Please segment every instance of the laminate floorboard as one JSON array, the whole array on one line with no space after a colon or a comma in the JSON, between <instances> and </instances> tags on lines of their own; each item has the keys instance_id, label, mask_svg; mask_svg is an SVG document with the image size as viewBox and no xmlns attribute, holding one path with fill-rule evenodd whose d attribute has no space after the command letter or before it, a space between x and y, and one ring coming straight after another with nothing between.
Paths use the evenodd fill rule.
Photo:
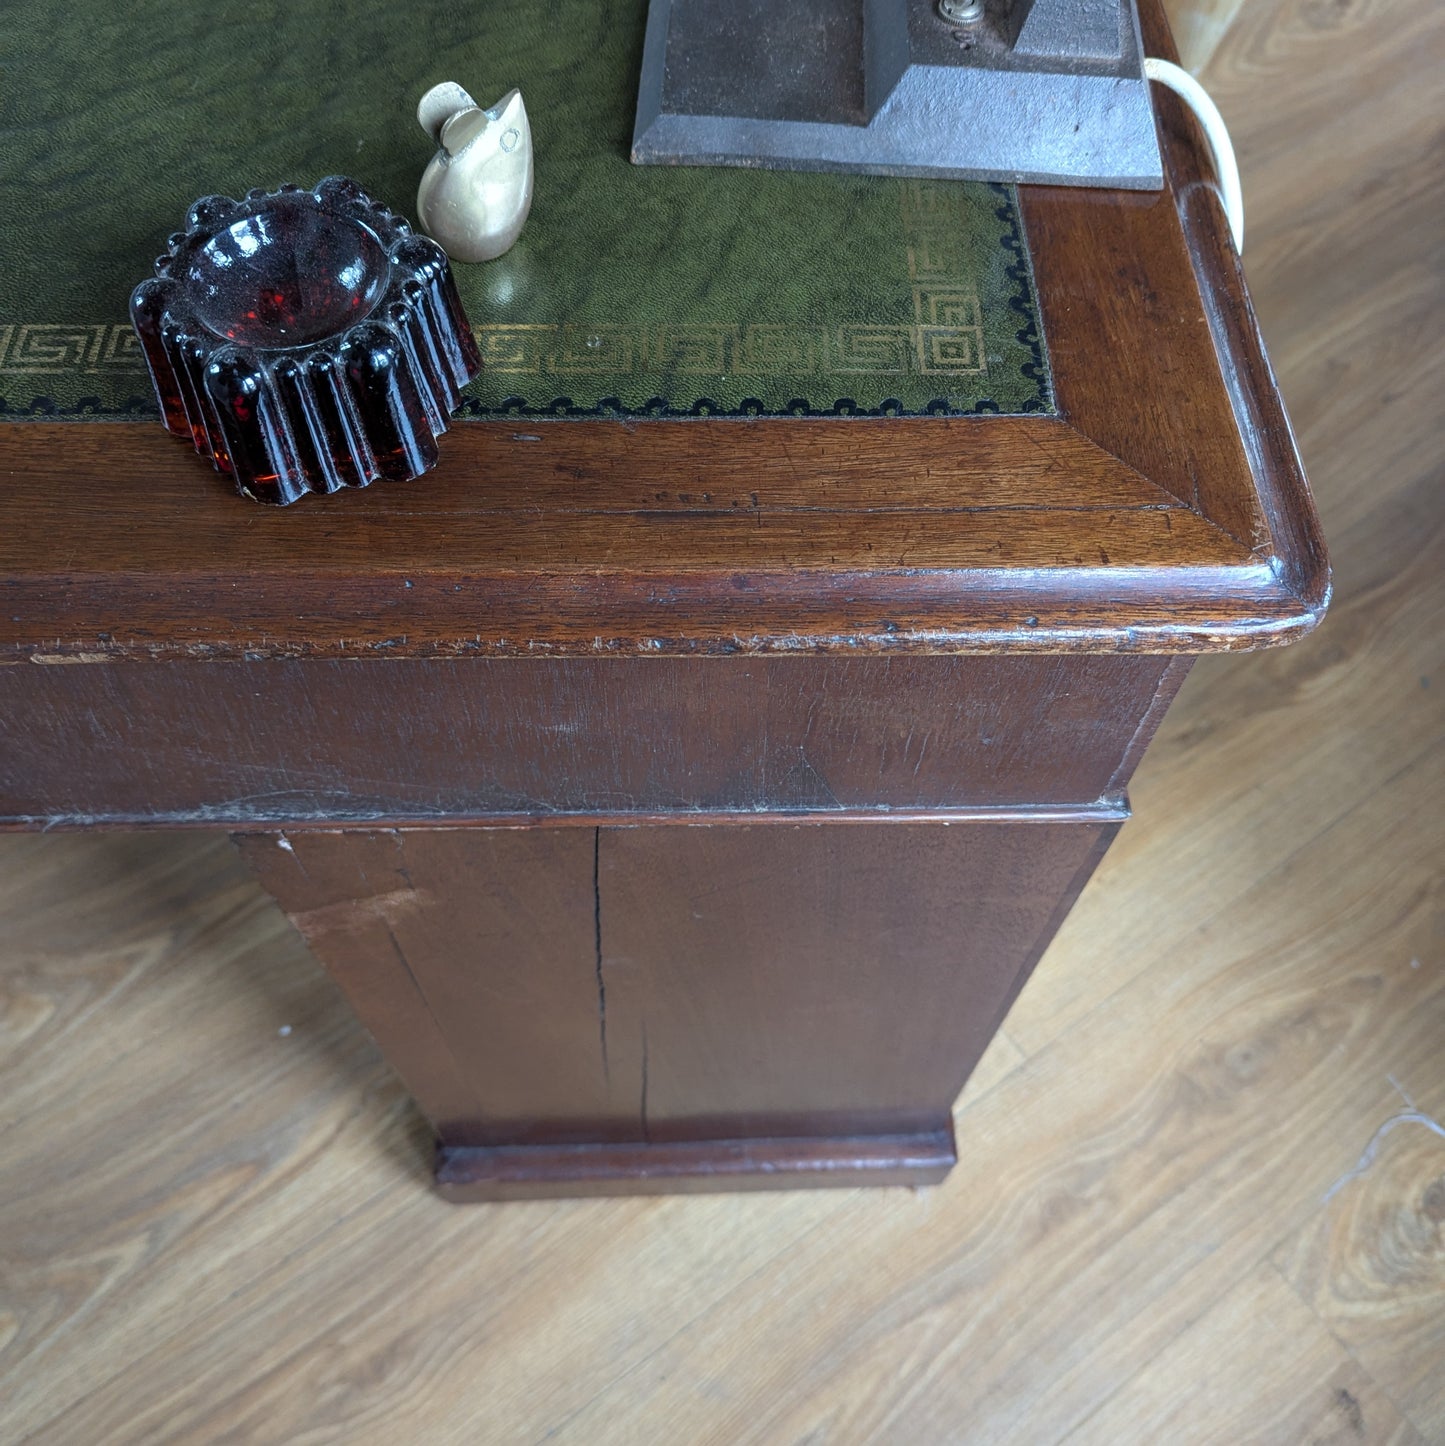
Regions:
<instances>
[{"instance_id":1,"label":"laminate floorboard","mask_svg":"<svg viewBox=\"0 0 1445 1446\"><path fill-rule=\"evenodd\" d=\"M958 1106L961 1165L938 1189L448 1207L429 1194L427 1131L367 1037L223 838L116 834L0 838L0 1442L886 1443L1445 1442L1445 518L1438 378L1445 374L1444 207L1438 77L1445 72L1445 13L1431 0L1244 0L1204 73L1241 151L1251 286L1331 542L1337 597L1323 629L1294 648L1198 664L1134 782L1135 814L1037 971Z\"/></svg>"}]
</instances>

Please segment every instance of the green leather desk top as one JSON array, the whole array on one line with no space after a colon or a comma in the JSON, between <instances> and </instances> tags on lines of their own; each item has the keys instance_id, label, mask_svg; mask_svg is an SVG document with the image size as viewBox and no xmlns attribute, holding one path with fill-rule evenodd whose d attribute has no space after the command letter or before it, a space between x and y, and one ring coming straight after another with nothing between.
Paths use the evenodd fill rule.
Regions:
<instances>
[{"instance_id":1,"label":"green leather desk top","mask_svg":"<svg viewBox=\"0 0 1445 1446\"><path fill-rule=\"evenodd\" d=\"M126 313L129 293L195 196L348 173L401 214L414 215L415 189L432 147L413 119L417 99L431 83L454 78L487 104L515 84L523 90L535 134L537 199L520 243L500 262L454 268L486 362L465 400L467 415L1018 413L1052 410L1048 377L1014 193L1006 186L714 169L635 168L628 160L646 0L472 0L472 4L346 5L337 0L180 3L9 0L0 34L0 418L149 418L156 413Z\"/></svg>"}]
</instances>

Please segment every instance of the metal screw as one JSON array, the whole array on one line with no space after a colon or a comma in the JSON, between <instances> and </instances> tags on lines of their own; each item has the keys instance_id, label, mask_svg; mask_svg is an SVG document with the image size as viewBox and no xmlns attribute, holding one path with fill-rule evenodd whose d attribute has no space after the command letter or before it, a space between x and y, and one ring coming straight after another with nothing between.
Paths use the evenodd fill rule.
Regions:
<instances>
[{"instance_id":1,"label":"metal screw","mask_svg":"<svg viewBox=\"0 0 1445 1446\"><path fill-rule=\"evenodd\" d=\"M974 24L983 19L984 11L983 0L938 0L938 11L942 18L953 24Z\"/></svg>"}]
</instances>

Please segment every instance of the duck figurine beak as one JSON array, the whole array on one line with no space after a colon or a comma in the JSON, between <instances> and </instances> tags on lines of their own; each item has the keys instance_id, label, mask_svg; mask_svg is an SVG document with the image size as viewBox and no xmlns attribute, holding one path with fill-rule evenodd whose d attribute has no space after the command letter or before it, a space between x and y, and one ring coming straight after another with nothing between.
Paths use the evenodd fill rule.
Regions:
<instances>
[{"instance_id":1,"label":"duck figurine beak","mask_svg":"<svg viewBox=\"0 0 1445 1446\"><path fill-rule=\"evenodd\" d=\"M422 229L445 248L452 261L478 262L499 258L516 242L529 213L533 194L533 147L529 121L520 91L513 89L491 108L480 108L461 86L449 81L431 88L420 100L416 118L439 148L421 178L416 207Z\"/></svg>"}]
</instances>

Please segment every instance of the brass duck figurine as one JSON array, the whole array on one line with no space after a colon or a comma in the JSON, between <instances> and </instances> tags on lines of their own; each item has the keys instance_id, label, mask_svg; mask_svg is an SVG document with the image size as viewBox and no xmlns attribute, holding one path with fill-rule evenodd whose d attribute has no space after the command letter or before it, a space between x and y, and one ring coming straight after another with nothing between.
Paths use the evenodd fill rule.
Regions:
<instances>
[{"instance_id":1,"label":"brass duck figurine","mask_svg":"<svg viewBox=\"0 0 1445 1446\"><path fill-rule=\"evenodd\" d=\"M478 262L498 258L515 243L527 218L533 196L533 146L529 122L521 94L514 88L490 108L481 108L459 84L446 82L430 88L418 104L417 119L439 148L422 176L416 206L421 226L455 261Z\"/></svg>"}]
</instances>

